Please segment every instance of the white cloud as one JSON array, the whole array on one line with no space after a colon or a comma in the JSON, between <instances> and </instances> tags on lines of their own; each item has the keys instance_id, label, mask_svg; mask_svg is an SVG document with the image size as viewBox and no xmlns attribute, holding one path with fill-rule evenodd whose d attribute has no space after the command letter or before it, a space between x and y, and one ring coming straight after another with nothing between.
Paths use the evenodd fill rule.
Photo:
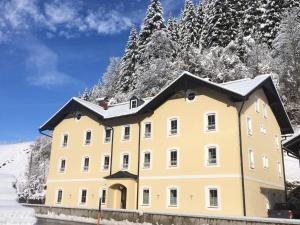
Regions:
<instances>
[{"instance_id":1,"label":"white cloud","mask_svg":"<svg viewBox=\"0 0 300 225\"><path fill-rule=\"evenodd\" d=\"M105 10L104 9L100 9L96 12L89 12L88 16L84 19L88 27L95 30L99 33L103 33L107 34L112 33L117 33L123 30L127 29L132 25L132 21L128 17L120 15L120 13L114 10L112 10L109 12L105 12Z\"/></svg>"},{"instance_id":2,"label":"white cloud","mask_svg":"<svg viewBox=\"0 0 300 225\"><path fill-rule=\"evenodd\" d=\"M45 29L47 33L51 33L54 35L64 36L68 38L70 37L79 35L83 32L87 33L110 34L118 33L129 28L133 24L132 19L124 15L120 12L114 9L110 10L104 9L100 2L98 7L89 9L78 2L71 0L51 0L46 2L46 3L41 0L0 0L0 43L1 41L1 36L38 29Z\"/></svg>"},{"instance_id":3,"label":"white cloud","mask_svg":"<svg viewBox=\"0 0 300 225\"><path fill-rule=\"evenodd\" d=\"M55 86L59 86L71 84L79 84L80 82L67 74L59 70L58 65L58 57L56 53L39 41L34 38L31 38L18 43L18 47L23 50L27 53L27 58L25 62L28 72L26 75L27 80L31 85L51 88L51 87Z\"/></svg>"}]
</instances>

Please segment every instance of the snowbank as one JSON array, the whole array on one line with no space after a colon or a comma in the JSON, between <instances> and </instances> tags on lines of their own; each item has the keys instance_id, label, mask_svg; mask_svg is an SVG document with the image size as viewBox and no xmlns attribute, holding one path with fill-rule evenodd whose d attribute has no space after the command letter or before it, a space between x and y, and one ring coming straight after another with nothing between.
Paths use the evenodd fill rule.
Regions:
<instances>
[{"instance_id":1,"label":"snowbank","mask_svg":"<svg viewBox=\"0 0 300 225\"><path fill-rule=\"evenodd\" d=\"M0 224L3 225L32 225L36 223L35 213L33 209L27 208L17 203L17 198L16 191L13 187L13 183L15 182L15 179L13 175L5 174L0 174Z\"/></svg>"}]
</instances>

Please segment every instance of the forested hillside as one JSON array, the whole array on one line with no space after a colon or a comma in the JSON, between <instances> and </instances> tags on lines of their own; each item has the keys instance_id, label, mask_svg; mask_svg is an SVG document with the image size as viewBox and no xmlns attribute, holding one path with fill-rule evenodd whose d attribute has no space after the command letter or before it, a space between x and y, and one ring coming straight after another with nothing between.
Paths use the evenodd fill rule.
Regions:
<instances>
[{"instance_id":1,"label":"forested hillside","mask_svg":"<svg viewBox=\"0 0 300 225\"><path fill-rule=\"evenodd\" d=\"M207 78L215 82L223 82L248 77L252 78L260 74L271 74L276 84L293 124L300 124L300 110L299 106L300 94L300 0L204 0L198 4L194 4L192 0L186 0L181 13L178 18L170 16L167 21L164 20L163 9L159 0L151 0L139 33L134 26L130 33L124 55L120 58L112 58L106 72L103 75L98 84L83 93L81 97L92 102L97 98L105 96L110 98L112 102L120 102L128 99L133 95L144 97L154 96L166 85L180 75L182 71L188 71L200 77Z\"/></svg>"}]
</instances>

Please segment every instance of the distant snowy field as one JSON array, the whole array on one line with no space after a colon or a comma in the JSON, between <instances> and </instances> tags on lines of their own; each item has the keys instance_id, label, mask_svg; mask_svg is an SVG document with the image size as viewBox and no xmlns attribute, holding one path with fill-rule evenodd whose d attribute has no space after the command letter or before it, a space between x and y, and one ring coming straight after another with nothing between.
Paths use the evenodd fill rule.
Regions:
<instances>
[{"instance_id":1,"label":"distant snowy field","mask_svg":"<svg viewBox=\"0 0 300 225\"><path fill-rule=\"evenodd\" d=\"M284 160L285 158L285 163L286 179L291 182L295 181L299 181L300 183L300 169L299 160L295 159L296 158L289 157L285 155Z\"/></svg>"},{"instance_id":2,"label":"distant snowy field","mask_svg":"<svg viewBox=\"0 0 300 225\"><path fill-rule=\"evenodd\" d=\"M24 179L26 165L28 161L30 154L29 146L34 142L24 142L24 143L2 145L0 145L0 174L10 174L15 176L20 181Z\"/></svg>"},{"instance_id":3,"label":"distant snowy field","mask_svg":"<svg viewBox=\"0 0 300 225\"><path fill-rule=\"evenodd\" d=\"M16 190L12 187L16 180L23 182L25 177L25 170L28 159L30 154L29 147L32 142L28 142L24 143L7 145L0 145L0 225L32 225L36 223L36 219L34 215L34 210L29 208L23 207L21 204L17 203L17 197Z\"/></svg>"}]
</instances>

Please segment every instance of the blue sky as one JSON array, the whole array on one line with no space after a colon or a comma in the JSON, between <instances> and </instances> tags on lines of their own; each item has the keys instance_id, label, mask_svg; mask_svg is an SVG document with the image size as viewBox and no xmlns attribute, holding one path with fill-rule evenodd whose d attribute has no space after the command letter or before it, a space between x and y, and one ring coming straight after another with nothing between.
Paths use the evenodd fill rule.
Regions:
<instances>
[{"instance_id":1,"label":"blue sky","mask_svg":"<svg viewBox=\"0 0 300 225\"><path fill-rule=\"evenodd\" d=\"M1 97L0 118L0 143L9 143L35 139L38 135L38 127L54 113L69 99L73 96L77 96L85 89L98 82L106 68L110 57L117 56L122 56L127 40L130 28L134 24L139 28L143 19L150 0L21 0L0 0L0 93ZM169 14L178 15L184 0L162 0L166 18Z\"/></svg>"}]
</instances>

